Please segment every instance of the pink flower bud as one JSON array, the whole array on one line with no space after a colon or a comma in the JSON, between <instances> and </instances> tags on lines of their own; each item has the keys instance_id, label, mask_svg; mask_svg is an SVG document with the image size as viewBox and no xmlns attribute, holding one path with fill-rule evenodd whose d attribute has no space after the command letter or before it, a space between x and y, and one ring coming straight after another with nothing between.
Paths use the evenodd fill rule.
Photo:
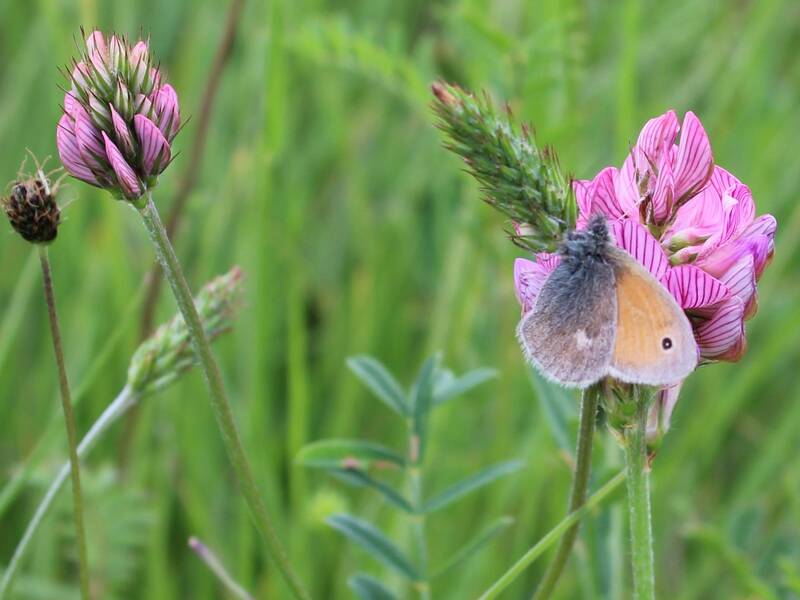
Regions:
<instances>
[{"instance_id":1,"label":"pink flower bud","mask_svg":"<svg viewBox=\"0 0 800 600\"><path fill-rule=\"evenodd\" d=\"M92 31L86 38L85 50L71 68L72 89L64 97L64 115L60 121L57 133L59 153L69 173L87 182L107 189L130 200L136 200L150 187L156 185L158 176L169 164L173 155L171 144L180 127L179 101L175 90L163 81L160 71L154 68L147 41L138 40L132 47L121 35L104 36L100 31Z\"/></svg>"}]
</instances>

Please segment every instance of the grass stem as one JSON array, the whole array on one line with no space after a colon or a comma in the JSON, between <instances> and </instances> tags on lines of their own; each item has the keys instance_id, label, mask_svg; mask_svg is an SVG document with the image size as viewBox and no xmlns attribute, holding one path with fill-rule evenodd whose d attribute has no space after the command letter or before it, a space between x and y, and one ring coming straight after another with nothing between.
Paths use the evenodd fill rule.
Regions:
<instances>
[{"instance_id":1,"label":"grass stem","mask_svg":"<svg viewBox=\"0 0 800 600\"><path fill-rule=\"evenodd\" d=\"M67 376L53 286L51 269L46 245L39 245L38 248L53 345L58 373L61 402L66 426L73 497L73 510L78 554L80 587L82 598L86 600L90 599L88 558L84 522L79 460L77 453L77 432L72 405L71 395Z\"/></svg>"},{"instance_id":2,"label":"grass stem","mask_svg":"<svg viewBox=\"0 0 800 600\"><path fill-rule=\"evenodd\" d=\"M598 383L584 390L581 403L580 420L577 444L575 469L570 496L568 513L573 513L585 503L591 468L592 444L594 435L599 399L602 392L602 384ZM550 597L565 567L577 537L580 521L576 521L575 525L570 528L561 539L554 558L547 568L540 584L533 596L534 600L543 600Z\"/></svg>"},{"instance_id":3,"label":"grass stem","mask_svg":"<svg viewBox=\"0 0 800 600\"><path fill-rule=\"evenodd\" d=\"M241 489L256 525L265 540L268 550L295 597L302 600L307 600L309 596L296 574L280 541L254 479L250 465L241 442L219 368L196 310L191 293L151 195L148 193L147 203L139 211L190 335L209 390L212 408L230 461L233 467Z\"/></svg>"}]
</instances>

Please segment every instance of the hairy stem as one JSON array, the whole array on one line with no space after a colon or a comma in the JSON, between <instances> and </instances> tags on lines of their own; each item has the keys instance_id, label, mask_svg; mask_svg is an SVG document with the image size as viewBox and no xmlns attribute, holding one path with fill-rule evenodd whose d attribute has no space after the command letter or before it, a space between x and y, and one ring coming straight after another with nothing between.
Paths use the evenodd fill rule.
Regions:
<instances>
[{"instance_id":1,"label":"hairy stem","mask_svg":"<svg viewBox=\"0 0 800 600\"><path fill-rule=\"evenodd\" d=\"M34 536L39 527L48 513L58 493L68 478L71 468L71 462L63 464L35 511L34 514L17 546L0 583L0 598L4 598L11 590L11 585L20 565L21 561L27 553ZM79 458L84 458L96 442L108 428L130 409L138 401L138 397L131 389L126 386L95 422L77 447L76 453Z\"/></svg>"},{"instance_id":2,"label":"hairy stem","mask_svg":"<svg viewBox=\"0 0 800 600\"><path fill-rule=\"evenodd\" d=\"M305 600L309 597L294 570L280 541L254 479L250 465L241 442L219 368L195 307L192 295L152 198L148 192L147 204L139 211L190 335L208 387L212 407L227 453L252 516L265 541L271 555L295 597Z\"/></svg>"},{"instance_id":3,"label":"hairy stem","mask_svg":"<svg viewBox=\"0 0 800 600\"><path fill-rule=\"evenodd\" d=\"M602 392L602 383L597 383L584 390L581 403L580 420L577 444L575 470L569 502L568 513L572 513L580 508L586 500L587 491L591 468L592 444L595 428L599 399ZM580 524L578 520L561 538L556 554L546 570L542 580L534 595L534 600L542 600L550 597L565 567L577 537Z\"/></svg>"},{"instance_id":4,"label":"hairy stem","mask_svg":"<svg viewBox=\"0 0 800 600\"><path fill-rule=\"evenodd\" d=\"M646 432L649 403L649 395L643 390L637 389L635 393L636 409L635 420L630 427L625 430L625 452L628 475L628 501L631 537L631 557L634 587L634 599L639 600L653 600L655 596L654 563L651 522L649 471L647 452Z\"/></svg>"},{"instance_id":5,"label":"hairy stem","mask_svg":"<svg viewBox=\"0 0 800 600\"><path fill-rule=\"evenodd\" d=\"M70 465L70 471L73 494L73 509L78 551L80 585L82 597L86 600L90 599L89 586L89 572L83 512L83 501L81 487L79 459L77 453L77 433L72 405L72 401L67 376L62 346L59 322L57 314L50 264L46 246L39 245L39 254L43 280L43 284L47 307L54 351L58 372L61 402L66 426Z\"/></svg>"}]
</instances>

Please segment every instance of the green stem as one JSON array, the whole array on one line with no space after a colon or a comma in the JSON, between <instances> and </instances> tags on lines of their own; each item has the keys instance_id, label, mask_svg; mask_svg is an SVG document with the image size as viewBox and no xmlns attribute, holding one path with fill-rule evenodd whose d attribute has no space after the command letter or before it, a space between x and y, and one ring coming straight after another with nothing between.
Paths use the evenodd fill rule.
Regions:
<instances>
[{"instance_id":1,"label":"green stem","mask_svg":"<svg viewBox=\"0 0 800 600\"><path fill-rule=\"evenodd\" d=\"M647 419L649 406L649 395L645 390L637 389L634 393L636 404L635 421L625 431L625 451L628 474L628 501L631 537L631 555L634 589L634 599L639 600L655 600L654 562L651 523L649 471L646 436Z\"/></svg>"},{"instance_id":2,"label":"green stem","mask_svg":"<svg viewBox=\"0 0 800 600\"><path fill-rule=\"evenodd\" d=\"M411 521L411 529L416 549L417 564L420 578L415 584L420 600L430 600L430 586L427 545L425 533L425 514L422 509L424 501L424 497L419 449L419 437L414 428L414 423L411 419L408 424L409 434L408 448L409 452L408 482L411 502L415 509L414 514L410 515Z\"/></svg>"},{"instance_id":3,"label":"green stem","mask_svg":"<svg viewBox=\"0 0 800 600\"><path fill-rule=\"evenodd\" d=\"M599 399L602 393L603 386L602 382L593 385L584 390L581 403L580 420L577 444L575 470L569 502L568 512L572 513L581 507L586 499L587 491L591 468L592 444L595 428ZM550 597L565 567L577 537L580 521L576 521L575 525L568 530L562 538L552 561L546 570L542 580L534 595L534 600L543 600Z\"/></svg>"},{"instance_id":4,"label":"green stem","mask_svg":"<svg viewBox=\"0 0 800 600\"><path fill-rule=\"evenodd\" d=\"M148 191L147 203L139 211L181 313L188 329L208 386L213 411L230 461L233 467L243 494L256 524L265 541L269 551L294 595L299 599L307 600L309 596L295 572L279 539L256 484L237 429L219 369L194 304L192 295L152 198Z\"/></svg>"},{"instance_id":5,"label":"green stem","mask_svg":"<svg viewBox=\"0 0 800 600\"><path fill-rule=\"evenodd\" d=\"M39 255L43 279L43 284L48 311L51 332L59 379L61 401L66 425L73 495L73 508L78 550L80 585L82 597L86 600L90 599L89 586L89 573L83 513L83 503L80 476L80 469L77 451L77 435L61 340L60 330L52 281L51 270L46 246L39 244Z\"/></svg>"},{"instance_id":6,"label":"green stem","mask_svg":"<svg viewBox=\"0 0 800 600\"><path fill-rule=\"evenodd\" d=\"M22 559L26 555L35 534L52 505L58 493L66 481L71 470L69 462L62 466L35 511L33 516L17 546L0 583L0 599L5 598L11 591L14 578L19 568ZM84 458L103 433L138 401L139 397L130 388L126 386L95 422L77 446L76 453L79 458Z\"/></svg>"},{"instance_id":7,"label":"green stem","mask_svg":"<svg viewBox=\"0 0 800 600\"><path fill-rule=\"evenodd\" d=\"M532 547L481 596L478 600L490 600L495 598L520 576L520 574L545 552L570 529L576 525L585 514L599 505L615 490L622 484L627 475L623 470L605 484L596 492L577 510L570 513Z\"/></svg>"}]
</instances>

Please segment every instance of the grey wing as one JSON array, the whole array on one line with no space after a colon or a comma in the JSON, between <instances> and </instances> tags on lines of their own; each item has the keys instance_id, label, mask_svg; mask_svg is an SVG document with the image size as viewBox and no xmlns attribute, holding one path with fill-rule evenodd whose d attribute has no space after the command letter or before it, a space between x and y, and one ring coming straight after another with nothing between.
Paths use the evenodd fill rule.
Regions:
<instances>
[{"instance_id":1,"label":"grey wing","mask_svg":"<svg viewBox=\"0 0 800 600\"><path fill-rule=\"evenodd\" d=\"M533 309L524 316L517 328L517 335L527 359L547 378L566 386L583 388L601 379L606 373L612 358L615 341L617 314L614 270L608 263L596 263L589 268L583 267L572 273L562 262L543 285Z\"/></svg>"}]
</instances>

